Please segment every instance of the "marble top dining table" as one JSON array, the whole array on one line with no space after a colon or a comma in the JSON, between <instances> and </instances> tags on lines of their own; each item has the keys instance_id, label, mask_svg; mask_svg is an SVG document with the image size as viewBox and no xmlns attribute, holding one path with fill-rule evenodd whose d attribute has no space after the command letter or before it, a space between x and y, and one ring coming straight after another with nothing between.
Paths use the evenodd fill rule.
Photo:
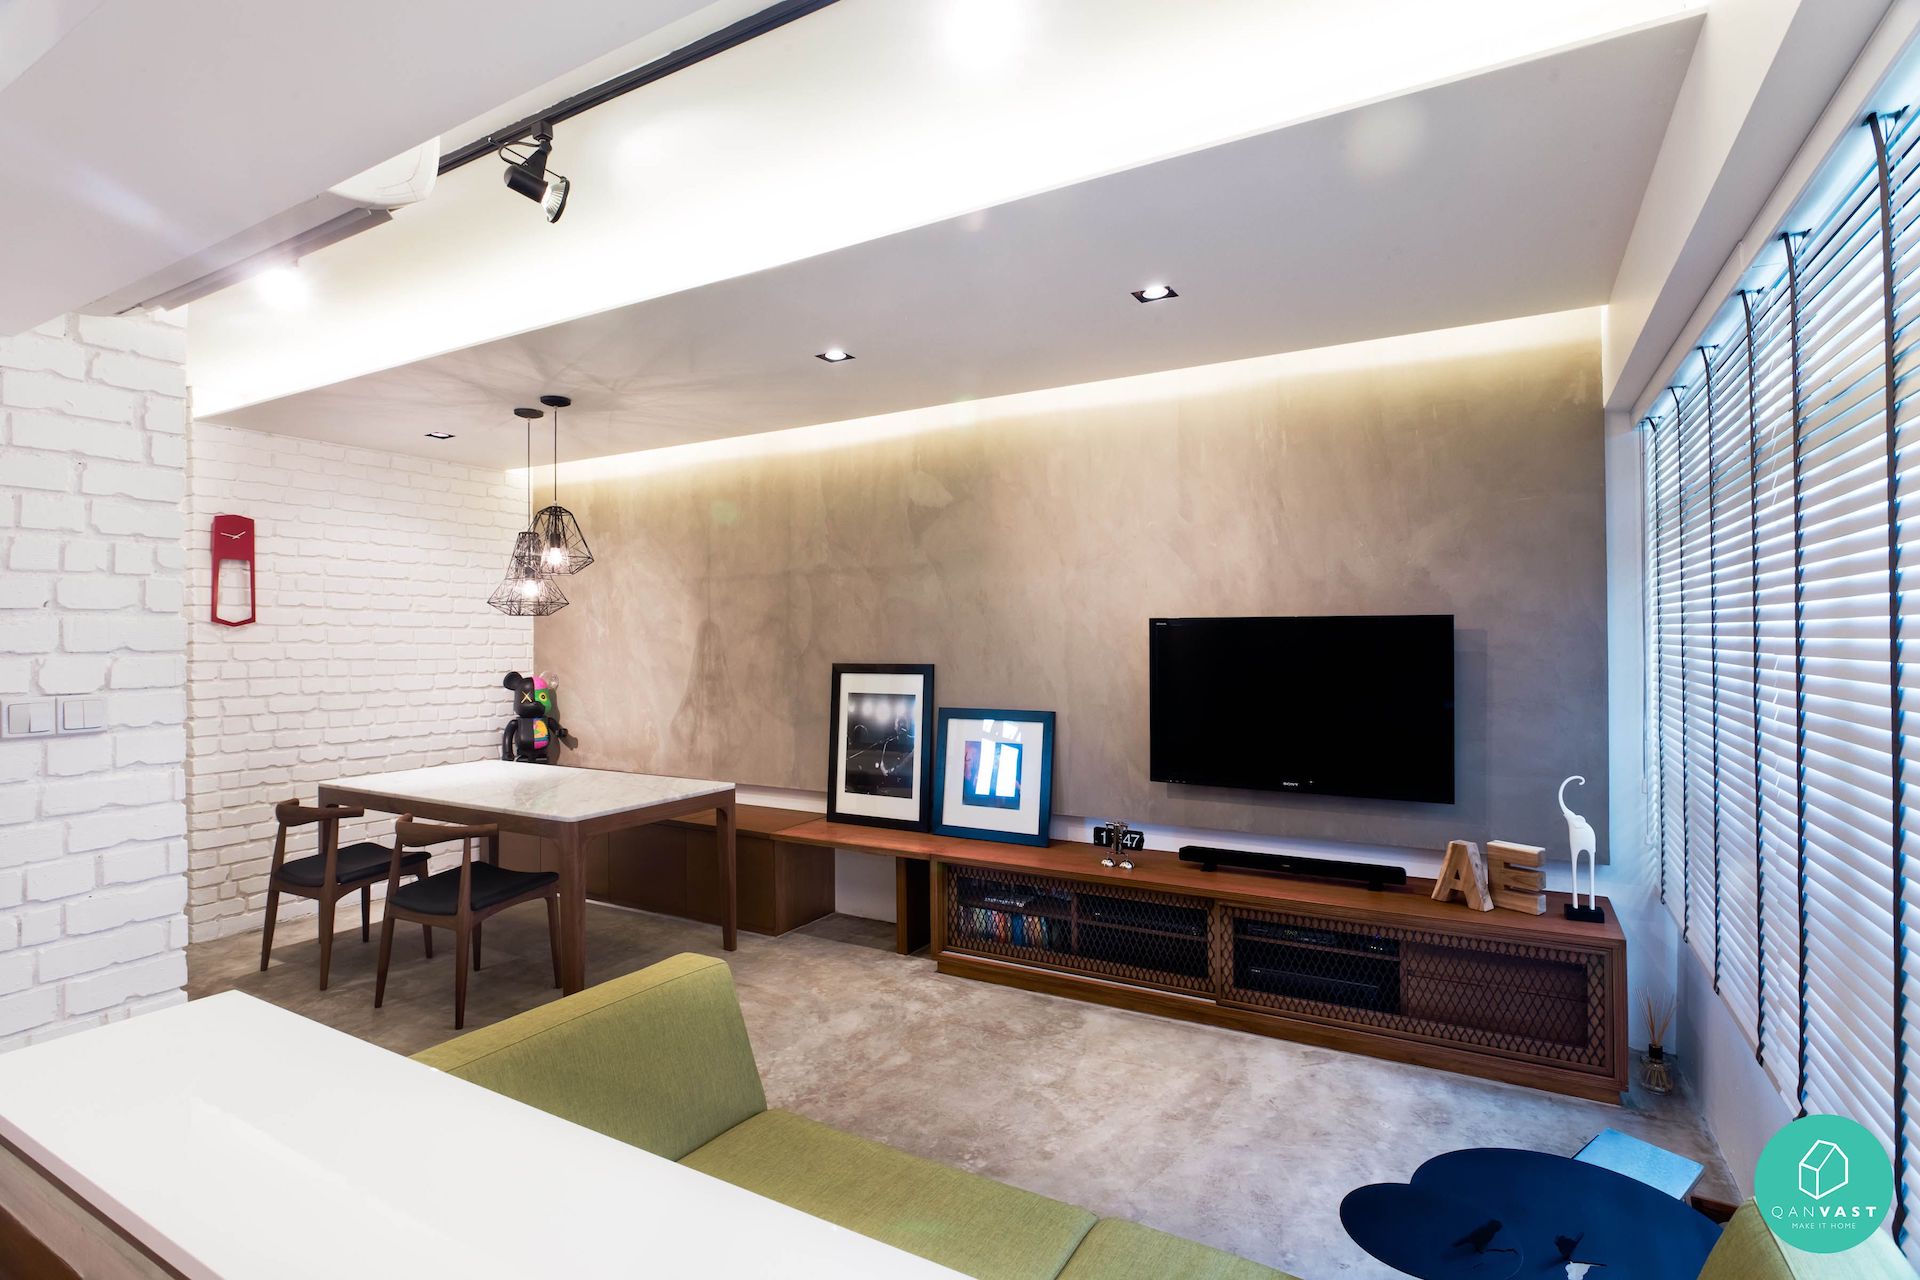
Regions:
<instances>
[{"instance_id":1,"label":"marble top dining table","mask_svg":"<svg viewBox=\"0 0 1920 1280\"><path fill-rule=\"evenodd\" d=\"M736 792L734 783L564 766L485 760L333 779L319 786L319 802L463 824L490 823L505 831L552 839L559 849L561 970L563 988L568 994L584 988L586 970L584 845L590 837L708 811L713 811L721 891L723 948L730 951L737 947L736 844Z\"/></svg>"}]
</instances>

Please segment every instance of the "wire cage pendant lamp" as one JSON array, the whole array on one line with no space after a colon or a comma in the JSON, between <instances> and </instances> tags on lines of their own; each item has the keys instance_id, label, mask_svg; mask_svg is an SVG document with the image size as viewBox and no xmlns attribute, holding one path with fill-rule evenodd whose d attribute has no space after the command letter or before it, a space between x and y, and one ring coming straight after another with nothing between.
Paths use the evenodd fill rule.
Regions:
<instances>
[{"instance_id":1,"label":"wire cage pendant lamp","mask_svg":"<svg viewBox=\"0 0 1920 1280\"><path fill-rule=\"evenodd\" d=\"M557 488L558 474L557 439L559 410L571 405L571 398L560 395L543 395L540 402L553 411L553 501L533 516L529 529L539 537L544 571L550 575L571 575L579 572L593 563L594 558L576 517L558 502Z\"/></svg>"},{"instance_id":2,"label":"wire cage pendant lamp","mask_svg":"<svg viewBox=\"0 0 1920 1280\"><path fill-rule=\"evenodd\" d=\"M531 526L517 535L504 579L490 596L488 602L491 607L509 616L548 616L567 606L568 601L553 577L545 568L543 542ZM528 495L529 512L532 504L531 439L531 422L543 416L542 410L520 407L513 412L526 422Z\"/></svg>"}]
</instances>

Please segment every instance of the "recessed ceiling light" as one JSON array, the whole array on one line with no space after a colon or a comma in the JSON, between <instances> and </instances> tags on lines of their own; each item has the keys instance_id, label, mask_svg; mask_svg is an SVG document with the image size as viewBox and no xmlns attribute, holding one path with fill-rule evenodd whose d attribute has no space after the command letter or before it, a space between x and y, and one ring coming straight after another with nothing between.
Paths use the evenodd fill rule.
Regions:
<instances>
[{"instance_id":1,"label":"recessed ceiling light","mask_svg":"<svg viewBox=\"0 0 1920 1280\"><path fill-rule=\"evenodd\" d=\"M839 347L830 347L824 351L817 354L817 358L830 363L838 363L848 361L855 358L852 354Z\"/></svg>"},{"instance_id":2,"label":"recessed ceiling light","mask_svg":"<svg viewBox=\"0 0 1920 1280\"><path fill-rule=\"evenodd\" d=\"M259 296L272 306L283 308L297 307L306 301L309 293L308 283L295 266L281 265L260 272L254 279L254 287Z\"/></svg>"},{"instance_id":3,"label":"recessed ceiling light","mask_svg":"<svg viewBox=\"0 0 1920 1280\"><path fill-rule=\"evenodd\" d=\"M438 431L433 431L425 433L428 438L439 440L445 440L454 438L453 433L442 432Z\"/></svg>"},{"instance_id":4,"label":"recessed ceiling light","mask_svg":"<svg viewBox=\"0 0 1920 1280\"><path fill-rule=\"evenodd\" d=\"M1164 284L1155 284L1132 292L1132 296L1139 302L1146 303L1161 301L1180 296L1171 286Z\"/></svg>"},{"instance_id":5,"label":"recessed ceiling light","mask_svg":"<svg viewBox=\"0 0 1920 1280\"><path fill-rule=\"evenodd\" d=\"M948 57L962 70L976 72L1000 72L1018 63L1027 43L1025 36L1027 0L963 0L949 7L944 23L944 43Z\"/></svg>"}]
</instances>

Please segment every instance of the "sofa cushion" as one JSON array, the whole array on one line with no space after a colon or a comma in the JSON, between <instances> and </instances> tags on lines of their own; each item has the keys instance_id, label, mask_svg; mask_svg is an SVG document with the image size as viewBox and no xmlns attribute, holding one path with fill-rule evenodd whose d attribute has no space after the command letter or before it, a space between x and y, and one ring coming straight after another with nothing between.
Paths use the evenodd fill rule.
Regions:
<instances>
[{"instance_id":1,"label":"sofa cushion","mask_svg":"<svg viewBox=\"0 0 1920 1280\"><path fill-rule=\"evenodd\" d=\"M1096 1220L1092 1213L830 1128L792 1113L776 1110L761 1113L690 1154L683 1164L982 1280L1054 1280Z\"/></svg>"},{"instance_id":2,"label":"sofa cushion","mask_svg":"<svg viewBox=\"0 0 1920 1280\"><path fill-rule=\"evenodd\" d=\"M1102 1219L1094 1226L1061 1273L1060 1280L1292 1280L1283 1273L1252 1261L1123 1219Z\"/></svg>"},{"instance_id":3,"label":"sofa cushion","mask_svg":"<svg viewBox=\"0 0 1920 1280\"><path fill-rule=\"evenodd\" d=\"M716 959L684 954L446 1042L413 1056L419 1061L667 1158L677 1159L765 1109L764 1094L727 966Z\"/></svg>"},{"instance_id":4,"label":"sofa cushion","mask_svg":"<svg viewBox=\"0 0 1920 1280\"><path fill-rule=\"evenodd\" d=\"M1814 1254L1785 1245L1768 1228L1754 1200L1744 1202L1724 1228L1701 1271L1699 1280L1911 1280L1914 1274L1887 1232L1879 1231L1860 1244L1839 1254Z\"/></svg>"}]
</instances>

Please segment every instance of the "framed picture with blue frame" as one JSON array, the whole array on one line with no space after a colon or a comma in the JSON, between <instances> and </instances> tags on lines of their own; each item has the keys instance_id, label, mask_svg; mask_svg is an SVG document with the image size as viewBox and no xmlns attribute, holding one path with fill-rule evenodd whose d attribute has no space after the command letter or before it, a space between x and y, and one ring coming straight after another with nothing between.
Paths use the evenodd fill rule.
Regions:
<instances>
[{"instance_id":1,"label":"framed picture with blue frame","mask_svg":"<svg viewBox=\"0 0 1920 1280\"><path fill-rule=\"evenodd\" d=\"M1055 712L972 708L939 709L933 795L933 831L943 835L1039 846L1050 843Z\"/></svg>"}]
</instances>

